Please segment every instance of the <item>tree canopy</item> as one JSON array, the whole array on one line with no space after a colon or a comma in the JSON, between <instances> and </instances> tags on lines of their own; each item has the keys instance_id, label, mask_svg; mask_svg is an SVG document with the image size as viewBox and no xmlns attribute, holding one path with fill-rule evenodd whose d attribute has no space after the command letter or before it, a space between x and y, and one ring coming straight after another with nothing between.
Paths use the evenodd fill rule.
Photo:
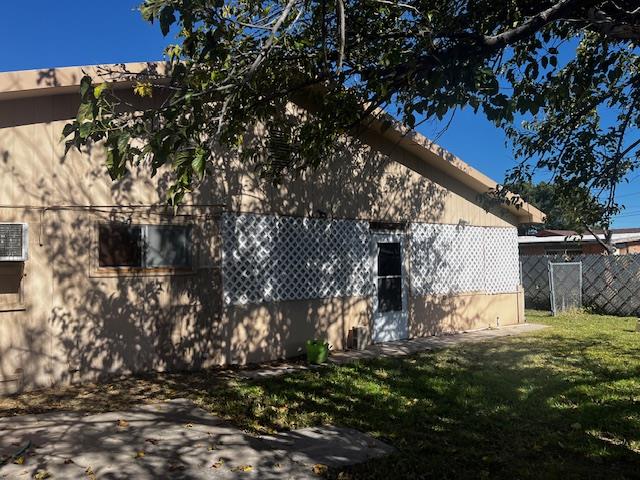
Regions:
<instances>
[{"instance_id":1,"label":"tree canopy","mask_svg":"<svg viewBox=\"0 0 640 480\"><path fill-rule=\"evenodd\" d=\"M518 194L522 199L546 213L545 224L533 227L537 229L568 230L583 233L586 229L599 224L598 220L603 214L602 207L588 190L567 192L562 183L551 183L543 181L536 184L529 182L524 182L514 187L514 193ZM524 224L520 229L520 234L530 234L532 227Z\"/></svg>"},{"instance_id":2,"label":"tree canopy","mask_svg":"<svg viewBox=\"0 0 640 480\"><path fill-rule=\"evenodd\" d=\"M175 173L169 201L178 202L207 175L209 160L217 146L238 149L244 158L255 158L262 174L273 181L319 165L339 148L339 139L382 109L412 128L432 118L446 122L452 111L465 107L478 111L507 132L519 162L506 178L505 188L529 181L538 169L548 169L567 192L589 192L597 201L599 219L605 222L618 211L615 188L638 165L640 146L638 127L640 9L635 0L311 0L146 0L139 8L145 20L158 24L165 36L176 31L177 41L165 51L169 67L166 78L141 76L134 87L137 95L158 97L158 108L139 112L128 111L107 84L95 85L86 77L81 86L82 101L76 120L64 128L68 148L104 140L108 153L107 166L114 179L125 174L131 165L145 157L155 169L168 164ZM312 99L313 108L309 116L292 116L287 102L302 96ZM248 137L248 125L262 124L266 135Z\"/></svg>"}]
</instances>

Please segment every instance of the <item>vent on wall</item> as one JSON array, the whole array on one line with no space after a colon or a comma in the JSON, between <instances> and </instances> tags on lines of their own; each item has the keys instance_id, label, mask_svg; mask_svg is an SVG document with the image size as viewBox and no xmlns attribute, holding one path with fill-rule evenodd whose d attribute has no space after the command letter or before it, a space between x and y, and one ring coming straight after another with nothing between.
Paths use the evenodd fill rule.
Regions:
<instances>
[{"instance_id":1,"label":"vent on wall","mask_svg":"<svg viewBox=\"0 0 640 480\"><path fill-rule=\"evenodd\" d=\"M18 262L27 260L28 252L28 225L24 223L0 223L0 262Z\"/></svg>"}]
</instances>

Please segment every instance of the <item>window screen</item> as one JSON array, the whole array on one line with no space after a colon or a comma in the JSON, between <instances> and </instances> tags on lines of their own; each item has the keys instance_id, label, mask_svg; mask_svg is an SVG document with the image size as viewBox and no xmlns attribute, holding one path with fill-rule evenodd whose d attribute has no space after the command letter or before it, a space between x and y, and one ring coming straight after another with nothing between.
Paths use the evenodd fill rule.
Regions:
<instances>
[{"instance_id":1,"label":"window screen","mask_svg":"<svg viewBox=\"0 0 640 480\"><path fill-rule=\"evenodd\" d=\"M400 243L395 242L391 243L378 243L379 250L378 259L378 276L400 276L402 267L401 258L401 252Z\"/></svg>"},{"instance_id":2,"label":"window screen","mask_svg":"<svg viewBox=\"0 0 640 480\"><path fill-rule=\"evenodd\" d=\"M191 245L191 227L184 225L133 225L113 223L99 225L99 251L98 255L100 267L157 268L167 267L178 268L190 267L191 263L190 249Z\"/></svg>"},{"instance_id":3,"label":"window screen","mask_svg":"<svg viewBox=\"0 0 640 480\"><path fill-rule=\"evenodd\" d=\"M157 267L188 267L190 263L189 246L190 228L182 226L147 226L147 236L145 262L146 266L150 268Z\"/></svg>"},{"instance_id":4,"label":"window screen","mask_svg":"<svg viewBox=\"0 0 640 480\"><path fill-rule=\"evenodd\" d=\"M394 277L389 277L385 278L378 278L378 311L381 313L398 311L402 311L402 278L400 277L392 278Z\"/></svg>"},{"instance_id":5,"label":"window screen","mask_svg":"<svg viewBox=\"0 0 640 480\"><path fill-rule=\"evenodd\" d=\"M378 309L379 313L398 311L402 311L402 265L401 244L398 242L379 242L378 247L377 269Z\"/></svg>"}]
</instances>

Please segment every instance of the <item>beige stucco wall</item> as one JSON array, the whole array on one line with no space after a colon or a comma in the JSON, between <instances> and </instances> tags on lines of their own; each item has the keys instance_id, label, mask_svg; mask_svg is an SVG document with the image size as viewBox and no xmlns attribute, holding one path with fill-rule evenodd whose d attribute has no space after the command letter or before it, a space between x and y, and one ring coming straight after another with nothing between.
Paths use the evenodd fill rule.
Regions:
<instances>
[{"instance_id":1,"label":"beige stucco wall","mask_svg":"<svg viewBox=\"0 0 640 480\"><path fill-rule=\"evenodd\" d=\"M312 338L324 338L336 349L346 348L346 337L350 329L357 325L367 325L371 310L371 301L366 298L339 298L287 301L252 305L232 306L227 309L227 320L232 332L229 363L247 363L264 361L269 359L290 357L303 354L305 340ZM245 347L251 345L250 349Z\"/></svg>"},{"instance_id":2,"label":"beige stucco wall","mask_svg":"<svg viewBox=\"0 0 640 480\"><path fill-rule=\"evenodd\" d=\"M339 349L352 325L368 323L371 307L368 299L328 299L223 308L220 298L219 241L216 220L222 210L314 216L319 209L335 217L393 221L415 221L512 227L516 221L507 211L488 212L479 204L476 192L421 162L418 158L372 134L363 135L366 147L331 161L329 166L278 188L263 185L248 166L242 167L228 154L220 154L209 177L176 214L161 207L171 177L164 171L152 179L144 166L122 181L110 182L103 166L103 152L98 146L82 154L72 150L65 158L60 136L64 123L76 113L77 100L73 93L0 101L0 221L29 222L29 259L21 269L0 269L0 393L48 385L53 382L100 378L107 374L151 370L197 368L214 364L252 362L296 354L309 336L324 336ZM197 259L194 271L183 275L104 275L94 269L96 223L111 219L145 223L189 222L195 224ZM429 299L412 300L412 334L422 334L452 327L489 324L500 313L508 324L514 313L513 296L468 296L446 314Z\"/></svg>"},{"instance_id":3,"label":"beige stucco wall","mask_svg":"<svg viewBox=\"0 0 640 480\"><path fill-rule=\"evenodd\" d=\"M415 337L433 335L452 332L510 325L524 322L524 305L523 292L520 288L518 292L513 293L491 294L475 293L444 296L433 295L422 297L410 297L409 307L410 315L410 336Z\"/></svg>"}]
</instances>

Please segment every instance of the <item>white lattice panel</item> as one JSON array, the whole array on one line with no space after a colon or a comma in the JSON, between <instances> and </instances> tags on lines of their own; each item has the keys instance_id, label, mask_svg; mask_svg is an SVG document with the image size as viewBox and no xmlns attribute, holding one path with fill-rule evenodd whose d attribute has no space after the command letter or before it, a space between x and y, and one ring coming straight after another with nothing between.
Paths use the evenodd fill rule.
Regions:
<instances>
[{"instance_id":1,"label":"white lattice panel","mask_svg":"<svg viewBox=\"0 0 640 480\"><path fill-rule=\"evenodd\" d=\"M520 282L518 238L516 228L484 228L484 234L485 278L485 291L489 293L496 293L515 292Z\"/></svg>"},{"instance_id":2,"label":"white lattice panel","mask_svg":"<svg viewBox=\"0 0 640 480\"><path fill-rule=\"evenodd\" d=\"M428 224L412 224L410 228L411 234L411 281L412 289L415 294L439 294L458 293L483 290L483 280L484 268L481 227Z\"/></svg>"},{"instance_id":3,"label":"white lattice panel","mask_svg":"<svg viewBox=\"0 0 640 480\"><path fill-rule=\"evenodd\" d=\"M516 291L519 280L519 263L516 229L452 225L422 224L412 224L410 228L411 238L411 266L410 270L412 291L415 295L479 292L495 293Z\"/></svg>"},{"instance_id":4,"label":"white lattice panel","mask_svg":"<svg viewBox=\"0 0 640 480\"><path fill-rule=\"evenodd\" d=\"M228 304L240 304L284 300L369 295L371 290L368 223L359 221L318 219L244 214L224 214L222 220L224 301Z\"/></svg>"}]
</instances>

